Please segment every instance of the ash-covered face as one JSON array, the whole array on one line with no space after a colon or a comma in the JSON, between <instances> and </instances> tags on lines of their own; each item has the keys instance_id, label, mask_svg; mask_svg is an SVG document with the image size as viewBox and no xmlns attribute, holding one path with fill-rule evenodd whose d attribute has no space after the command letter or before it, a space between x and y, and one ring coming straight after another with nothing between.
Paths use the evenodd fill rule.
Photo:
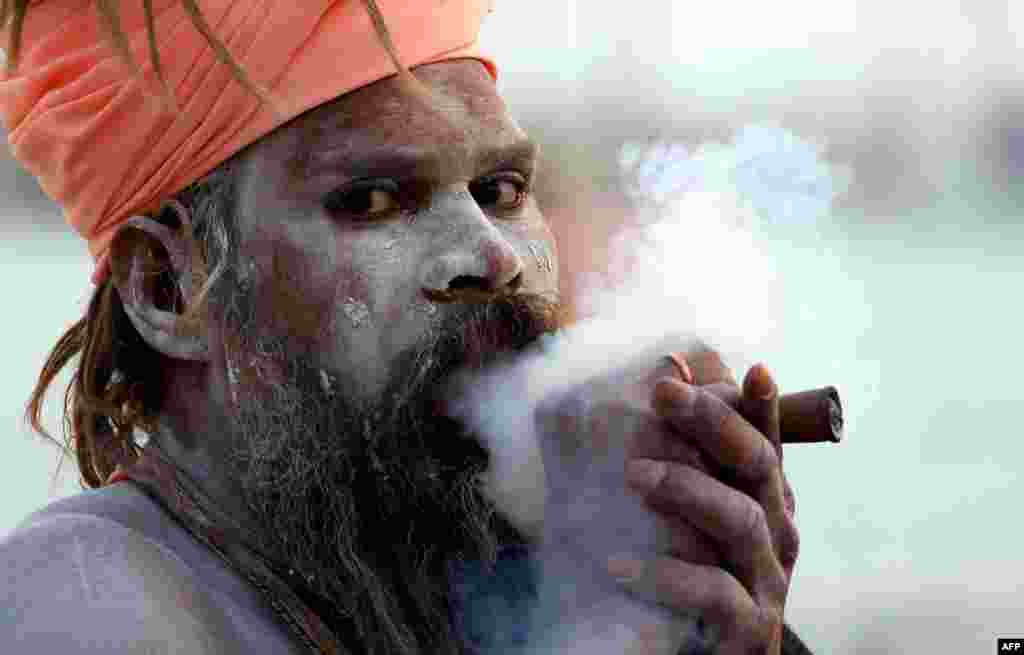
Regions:
<instances>
[{"instance_id":1,"label":"ash-covered face","mask_svg":"<svg viewBox=\"0 0 1024 655\"><path fill-rule=\"evenodd\" d=\"M419 67L415 74L432 92L428 99L393 79L379 82L312 111L259 142L243 157L238 202L238 260L216 290L222 348L216 358L225 402L234 418L228 462L264 532L265 548L304 576L312 587L360 624L367 652L403 652L403 640L431 646L422 652L449 652L443 582L447 563L457 557L492 559L497 542L512 533L482 493L480 476L487 464L486 452L443 413L447 381L456 370L483 365L557 327L557 266L554 241L530 191L537 151L509 115L480 62L462 60Z\"/></svg>"},{"instance_id":2,"label":"ash-covered face","mask_svg":"<svg viewBox=\"0 0 1024 655\"><path fill-rule=\"evenodd\" d=\"M360 383L356 393L371 398L387 386L393 363L402 351L436 331L448 315L477 293L517 292L554 298L558 290L555 243L529 189L536 169L536 148L511 118L484 67L474 59L420 66L415 75L434 92L430 99L418 97L394 78L366 87L311 112L259 142L246 157L238 208L242 246L252 275L264 298L279 305L274 326L306 340L319 365L345 372Z\"/></svg>"}]
</instances>

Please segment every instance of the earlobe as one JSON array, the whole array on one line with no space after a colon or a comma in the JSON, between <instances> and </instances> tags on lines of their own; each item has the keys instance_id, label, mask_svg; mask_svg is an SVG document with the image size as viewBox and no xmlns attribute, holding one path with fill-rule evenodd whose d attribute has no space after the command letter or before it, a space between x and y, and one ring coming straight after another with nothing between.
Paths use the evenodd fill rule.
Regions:
<instances>
[{"instance_id":1,"label":"earlobe","mask_svg":"<svg viewBox=\"0 0 1024 655\"><path fill-rule=\"evenodd\" d=\"M192 296L190 262L184 234L174 230L149 217L135 215L120 227L112 245L111 260L112 280L117 289L127 316L144 341L157 351L170 358L197 361L208 361L209 355L208 343L202 331L186 325L182 315L183 306ZM175 206L183 220L187 220L187 213Z\"/></svg>"}]
</instances>

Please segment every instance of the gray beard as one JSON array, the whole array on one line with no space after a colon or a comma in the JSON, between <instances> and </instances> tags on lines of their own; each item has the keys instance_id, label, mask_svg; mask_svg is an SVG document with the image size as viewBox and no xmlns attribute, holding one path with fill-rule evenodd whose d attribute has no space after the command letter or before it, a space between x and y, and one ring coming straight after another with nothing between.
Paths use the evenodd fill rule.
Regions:
<instances>
[{"instance_id":1,"label":"gray beard","mask_svg":"<svg viewBox=\"0 0 1024 655\"><path fill-rule=\"evenodd\" d=\"M361 653L462 653L469 649L452 627L449 576L453 568L470 561L493 566L499 546L527 541L498 511L484 492L482 474L488 469L488 452L458 424L437 413L434 394L456 370L490 364L500 353L521 348L555 327L555 307L536 299L517 299L469 307L450 316L434 336L406 351L392 364L388 387L373 402L359 402L358 383L341 372L316 368L285 339L245 337L254 332L238 321L236 336L244 350L252 349L282 366L283 382L261 387L237 407L229 463L261 531L261 547L278 562L297 572L314 592L327 601L348 626L335 626L339 633L350 635L346 647Z\"/></svg>"}]
</instances>

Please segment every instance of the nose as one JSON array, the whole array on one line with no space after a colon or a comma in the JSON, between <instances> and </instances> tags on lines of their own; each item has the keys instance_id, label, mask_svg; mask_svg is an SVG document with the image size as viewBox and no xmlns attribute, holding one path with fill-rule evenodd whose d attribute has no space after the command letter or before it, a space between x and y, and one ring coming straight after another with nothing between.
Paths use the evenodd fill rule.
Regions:
<instances>
[{"instance_id":1,"label":"nose","mask_svg":"<svg viewBox=\"0 0 1024 655\"><path fill-rule=\"evenodd\" d=\"M522 282L523 262L512 245L479 207L469 192L456 192L435 203L434 208L443 224L436 237L436 246L426 260L421 271L421 285L426 296L437 301L453 302L486 299L515 292Z\"/></svg>"}]
</instances>

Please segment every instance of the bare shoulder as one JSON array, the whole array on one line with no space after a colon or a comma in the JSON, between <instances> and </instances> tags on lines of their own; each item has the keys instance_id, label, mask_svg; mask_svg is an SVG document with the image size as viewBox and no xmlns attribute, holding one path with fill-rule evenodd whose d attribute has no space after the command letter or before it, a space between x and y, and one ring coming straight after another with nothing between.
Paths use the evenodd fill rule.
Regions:
<instances>
[{"instance_id":1,"label":"bare shoulder","mask_svg":"<svg viewBox=\"0 0 1024 655\"><path fill-rule=\"evenodd\" d=\"M172 554L128 526L106 517L76 512L63 512L58 507L35 516L0 541L0 639L6 653L52 653L232 653L229 621L208 600Z\"/></svg>"}]
</instances>

